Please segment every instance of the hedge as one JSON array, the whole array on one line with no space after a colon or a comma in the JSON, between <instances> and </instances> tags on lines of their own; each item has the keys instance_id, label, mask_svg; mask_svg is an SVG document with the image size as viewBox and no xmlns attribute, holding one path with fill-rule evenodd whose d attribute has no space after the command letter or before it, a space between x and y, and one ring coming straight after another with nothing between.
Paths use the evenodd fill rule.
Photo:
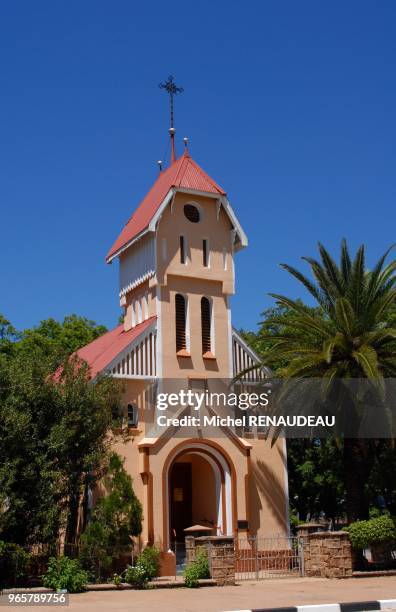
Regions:
<instances>
[{"instance_id":1,"label":"hedge","mask_svg":"<svg viewBox=\"0 0 396 612\"><path fill-rule=\"evenodd\" d=\"M396 541L396 532L395 525L391 517L384 515L379 517L368 520L358 521L349 525L347 529L352 545L355 549L364 549L376 544Z\"/></svg>"}]
</instances>

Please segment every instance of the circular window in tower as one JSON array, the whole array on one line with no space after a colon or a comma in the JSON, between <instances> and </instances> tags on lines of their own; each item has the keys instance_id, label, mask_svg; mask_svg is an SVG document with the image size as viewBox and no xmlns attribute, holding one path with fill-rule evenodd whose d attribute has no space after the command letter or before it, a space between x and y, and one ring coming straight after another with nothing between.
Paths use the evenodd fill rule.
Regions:
<instances>
[{"instance_id":1,"label":"circular window in tower","mask_svg":"<svg viewBox=\"0 0 396 612\"><path fill-rule=\"evenodd\" d=\"M186 204L184 207L184 214L187 219L191 222L194 223L198 223L200 220L200 213L198 209L195 205L190 204Z\"/></svg>"}]
</instances>

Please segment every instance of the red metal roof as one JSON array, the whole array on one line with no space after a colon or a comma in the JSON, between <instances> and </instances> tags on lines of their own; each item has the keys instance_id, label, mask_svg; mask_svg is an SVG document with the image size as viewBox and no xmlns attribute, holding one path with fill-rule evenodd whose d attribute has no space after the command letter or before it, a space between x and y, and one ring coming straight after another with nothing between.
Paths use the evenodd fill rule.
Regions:
<instances>
[{"instance_id":1,"label":"red metal roof","mask_svg":"<svg viewBox=\"0 0 396 612\"><path fill-rule=\"evenodd\" d=\"M77 354L79 358L87 362L90 368L90 373L92 378L105 369L131 342L135 340L156 320L156 316L153 316L126 332L124 330L123 324L104 334L90 343L78 350Z\"/></svg>"},{"instance_id":2,"label":"red metal roof","mask_svg":"<svg viewBox=\"0 0 396 612\"><path fill-rule=\"evenodd\" d=\"M225 196L225 191L210 178L190 156L186 151L182 156L178 159L168 168L160 173L157 179L152 187L128 221L107 255L106 260L111 259L120 250L146 229L169 191L173 187L185 188L204 192L215 193Z\"/></svg>"}]
</instances>

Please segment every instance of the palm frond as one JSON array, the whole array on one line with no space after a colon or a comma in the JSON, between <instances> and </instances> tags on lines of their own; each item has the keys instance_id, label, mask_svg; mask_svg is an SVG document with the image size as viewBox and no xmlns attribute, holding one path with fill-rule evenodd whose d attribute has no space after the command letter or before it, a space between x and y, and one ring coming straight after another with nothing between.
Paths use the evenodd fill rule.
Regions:
<instances>
[{"instance_id":1,"label":"palm frond","mask_svg":"<svg viewBox=\"0 0 396 612\"><path fill-rule=\"evenodd\" d=\"M323 325L321 325L321 321L316 319L308 314L303 306L297 302L279 294L274 294L270 293L269 295L277 300L278 303L286 306L298 313L300 315L299 320L299 324L304 323L308 327L315 330L322 335L326 336L329 335L327 331ZM296 325L296 321L293 321L293 325Z\"/></svg>"},{"instance_id":2,"label":"palm frond","mask_svg":"<svg viewBox=\"0 0 396 612\"><path fill-rule=\"evenodd\" d=\"M321 307L328 308L328 301L321 291L303 274L293 267L283 263L279 266L284 269L301 282L318 303Z\"/></svg>"},{"instance_id":3,"label":"palm frond","mask_svg":"<svg viewBox=\"0 0 396 612\"><path fill-rule=\"evenodd\" d=\"M346 295L350 300L356 314L359 315L361 308L361 298L364 292L365 280L366 276L365 271L365 249L363 244L358 250L352 265L351 278L348 287Z\"/></svg>"},{"instance_id":4,"label":"palm frond","mask_svg":"<svg viewBox=\"0 0 396 612\"><path fill-rule=\"evenodd\" d=\"M345 285L348 284L350 275L351 267L351 260L346 240L343 238L341 245L341 270Z\"/></svg>"},{"instance_id":5,"label":"palm frond","mask_svg":"<svg viewBox=\"0 0 396 612\"><path fill-rule=\"evenodd\" d=\"M343 295L344 289L344 285L342 277L338 268L336 264L333 260L330 255L321 243L319 241L318 246L319 250L325 271L332 284L337 290L340 296Z\"/></svg>"},{"instance_id":6,"label":"palm frond","mask_svg":"<svg viewBox=\"0 0 396 612\"><path fill-rule=\"evenodd\" d=\"M349 337L351 337L355 322L355 314L351 304L349 300L345 298L339 298L336 300L335 309L336 319L339 326L344 333Z\"/></svg>"},{"instance_id":7,"label":"palm frond","mask_svg":"<svg viewBox=\"0 0 396 612\"><path fill-rule=\"evenodd\" d=\"M371 378L377 378L381 376L378 366L378 360L376 351L371 347L366 345L361 347L357 350L352 352L353 357L362 369L364 377Z\"/></svg>"},{"instance_id":8,"label":"palm frond","mask_svg":"<svg viewBox=\"0 0 396 612\"><path fill-rule=\"evenodd\" d=\"M393 248L394 248L395 244L392 244L386 251L378 261L374 268L370 274L370 278L367 289L367 294L366 303L370 304L372 298L375 293L378 286L382 285L384 281L382 278L383 267L386 259ZM390 265L392 266L392 262Z\"/></svg>"}]
</instances>

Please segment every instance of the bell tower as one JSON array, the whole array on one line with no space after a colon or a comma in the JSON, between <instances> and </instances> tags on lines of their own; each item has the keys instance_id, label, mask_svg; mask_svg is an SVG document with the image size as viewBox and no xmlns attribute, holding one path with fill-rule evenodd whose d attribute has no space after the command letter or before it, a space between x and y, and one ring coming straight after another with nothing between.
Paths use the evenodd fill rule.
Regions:
<instances>
[{"instance_id":1,"label":"bell tower","mask_svg":"<svg viewBox=\"0 0 396 612\"><path fill-rule=\"evenodd\" d=\"M170 143L171 157L169 166L163 170L163 161L158 162L160 171L153 186L131 217L107 256L108 263L118 256L120 263L120 303L124 310L124 331L129 331L152 317L156 317L156 370L159 377L166 378L193 377L193 376L231 378L234 374L234 363L231 318L229 299L234 292L234 254L247 245L247 239L228 200L226 192L192 159L188 149L188 140L184 137L184 153L176 158L174 115L174 97L184 91L176 84L172 75L158 86L169 94L170 114Z\"/></svg>"},{"instance_id":2,"label":"bell tower","mask_svg":"<svg viewBox=\"0 0 396 612\"><path fill-rule=\"evenodd\" d=\"M184 153L167 168L161 171L155 183L128 222L106 258L108 262L119 256L120 264L120 302L125 311L124 328L126 332L151 317L157 317L157 367L159 376L168 379L195 375L226 378L233 377L232 334L229 298L234 292L234 256L236 251L247 245L247 239L232 209L225 192L192 158L186 146Z\"/></svg>"},{"instance_id":3,"label":"bell tower","mask_svg":"<svg viewBox=\"0 0 396 612\"><path fill-rule=\"evenodd\" d=\"M192 158L184 138L184 152L177 157L174 122L174 97L183 90L170 78L159 86L168 93L170 102L170 164L159 163L160 170L151 188L130 217L107 255L107 263L119 259L119 299L124 312L124 322L77 352L89 365L92 378L104 371L123 382L124 427L128 428L131 439L117 442L116 449L125 459L125 465L132 477L135 491L142 503L144 518L142 544L162 542L163 554L184 548L184 529L205 521L215 535L270 535L288 533L288 514L286 452L283 440L278 440L273 447L258 429L228 426L203 430L197 425L193 431L180 431L180 425L171 423L162 428L155 427L159 407L154 399L165 390L190 389L197 391L219 391L223 382L250 367L254 369L254 383L261 381L267 374L260 366L260 359L231 325L230 297L234 292L234 256L247 245L247 238L232 208L226 193ZM177 415L188 409L180 402L175 407Z\"/></svg>"},{"instance_id":4,"label":"bell tower","mask_svg":"<svg viewBox=\"0 0 396 612\"><path fill-rule=\"evenodd\" d=\"M188 179L190 185L201 182L204 189L183 188L175 190L171 203L163 212L159 221L156 234L157 268L157 293L160 310L158 314L162 351L162 377L175 378L182 376L203 376L227 378L232 376L231 336L232 331L229 298L234 292L234 258L236 234L234 225L224 206L226 194L205 175L192 159L186 149L180 163L184 179Z\"/></svg>"}]
</instances>

